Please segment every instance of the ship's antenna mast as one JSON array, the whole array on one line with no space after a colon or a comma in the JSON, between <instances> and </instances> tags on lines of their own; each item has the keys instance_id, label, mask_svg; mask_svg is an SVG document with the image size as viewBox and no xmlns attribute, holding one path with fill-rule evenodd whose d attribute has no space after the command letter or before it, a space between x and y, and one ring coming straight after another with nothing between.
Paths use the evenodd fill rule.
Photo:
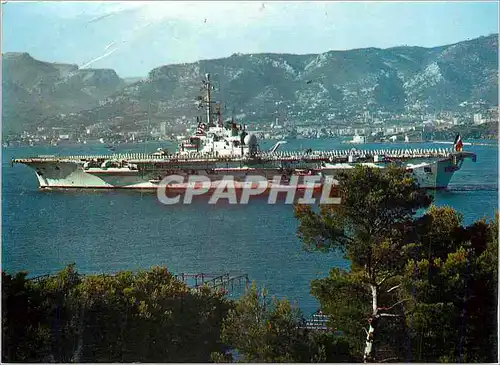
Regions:
<instances>
[{"instance_id":1,"label":"ship's antenna mast","mask_svg":"<svg viewBox=\"0 0 500 365\"><path fill-rule=\"evenodd\" d=\"M206 105L207 121L207 125L210 126L212 125L211 117L212 113L211 90L212 86L210 80L210 75L208 72L205 76L206 80L204 82L206 89L207 107Z\"/></svg>"}]
</instances>

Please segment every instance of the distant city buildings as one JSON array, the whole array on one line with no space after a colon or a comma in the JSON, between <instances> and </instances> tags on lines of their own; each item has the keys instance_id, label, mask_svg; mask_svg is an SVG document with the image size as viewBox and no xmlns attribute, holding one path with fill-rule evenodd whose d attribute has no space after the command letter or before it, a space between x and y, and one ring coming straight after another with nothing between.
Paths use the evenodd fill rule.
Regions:
<instances>
[{"instance_id":1,"label":"distant city buildings","mask_svg":"<svg viewBox=\"0 0 500 365\"><path fill-rule=\"evenodd\" d=\"M386 111L352 110L328 109L315 115L308 114L306 109L293 111L286 104L275 114L266 115L240 109L238 116L238 123L245 124L248 131L252 131L264 139L303 139L337 137L365 136L382 140L387 140L397 135L399 141L407 135L411 138L422 138L425 131L445 132L452 128L479 126L486 123L498 123L498 107L488 107L482 104L466 103L459 110L451 111L447 110L428 112L423 107L421 111L408 108L406 112L391 113ZM51 125L37 125L16 135L4 136L4 141L16 141L22 144L71 143L83 143L102 140L112 142L138 142L150 140L175 140L177 136L187 136L196 129L196 117L181 115L169 118L156 117L152 119L139 113L134 117L112 116L92 124L87 121L79 123L68 123L68 118L81 118L82 114L70 113Z\"/></svg>"},{"instance_id":2,"label":"distant city buildings","mask_svg":"<svg viewBox=\"0 0 500 365\"><path fill-rule=\"evenodd\" d=\"M163 136L167 135L167 122L164 122L160 123L160 132Z\"/></svg>"},{"instance_id":3,"label":"distant city buildings","mask_svg":"<svg viewBox=\"0 0 500 365\"><path fill-rule=\"evenodd\" d=\"M473 116L473 118L474 124L478 125L483 123L482 119L482 115L479 113L475 113Z\"/></svg>"}]
</instances>

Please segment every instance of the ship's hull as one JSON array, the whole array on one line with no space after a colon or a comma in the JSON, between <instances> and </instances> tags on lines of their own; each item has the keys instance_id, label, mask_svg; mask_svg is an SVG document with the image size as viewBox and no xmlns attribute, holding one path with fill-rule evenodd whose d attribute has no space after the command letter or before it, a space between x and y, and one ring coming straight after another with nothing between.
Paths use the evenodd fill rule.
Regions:
<instances>
[{"instance_id":1,"label":"ship's hull","mask_svg":"<svg viewBox=\"0 0 500 365\"><path fill-rule=\"evenodd\" d=\"M222 168L215 166L204 166L209 168L197 168L193 166L187 166L182 168L145 170L137 169L133 170L126 168L95 168L85 169L81 163L75 162L23 162L35 171L41 189L130 189L157 190L165 176L174 175L184 177L184 181L167 184L174 190L185 190L188 186L187 181L189 176L197 175L205 177L212 182L211 189L216 189L221 180L233 179L237 184L244 182L248 175L263 177L269 181L269 189L272 185L270 181L282 175L283 169L270 166L254 167L230 167ZM447 187L455 171L460 168L460 164L450 158L442 158L431 163L425 162L418 164L407 164L406 168L411 172L421 187L431 189L441 189ZM297 175L297 181L283 183L284 187L293 184L298 189L306 189L304 180L306 176L317 175L318 180L321 176L335 179L337 172L353 169L356 163L343 163L341 164L325 164L320 168L308 171L295 169L289 171L290 176ZM363 165L375 168L384 168L383 164L367 163Z\"/></svg>"},{"instance_id":2,"label":"ship's hull","mask_svg":"<svg viewBox=\"0 0 500 365\"><path fill-rule=\"evenodd\" d=\"M420 187L428 189L443 189L447 187L453 176L454 172L460 169L460 166L450 158L437 160L431 163L427 162L423 162L418 164L408 164L404 167L413 175ZM335 176L337 171L348 170L354 168L353 164L332 164L334 165L329 165L323 170L326 175ZM384 168L384 166L380 164L369 163L363 165L375 168ZM459 163L461 166L461 161Z\"/></svg>"}]
</instances>

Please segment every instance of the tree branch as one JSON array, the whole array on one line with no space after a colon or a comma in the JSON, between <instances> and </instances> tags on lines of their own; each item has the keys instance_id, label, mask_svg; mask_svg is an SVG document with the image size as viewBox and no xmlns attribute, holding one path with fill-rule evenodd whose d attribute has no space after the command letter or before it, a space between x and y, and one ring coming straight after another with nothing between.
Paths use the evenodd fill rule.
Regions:
<instances>
[{"instance_id":1,"label":"tree branch","mask_svg":"<svg viewBox=\"0 0 500 365\"><path fill-rule=\"evenodd\" d=\"M370 287L372 294L372 310L373 310L372 314L374 317L377 313L379 308L378 307L378 298L377 287L373 285L370 285Z\"/></svg>"},{"instance_id":2,"label":"tree branch","mask_svg":"<svg viewBox=\"0 0 500 365\"><path fill-rule=\"evenodd\" d=\"M398 360L398 357L390 357L392 358L387 358L383 360L377 362L382 363L390 361L397 360Z\"/></svg>"},{"instance_id":3,"label":"tree branch","mask_svg":"<svg viewBox=\"0 0 500 365\"><path fill-rule=\"evenodd\" d=\"M378 314L378 316L383 317L402 317L402 315L394 314L385 313L382 313Z\"/></svg>"},{"instance_id":4,"label":"tree branch","mask_svg":"<svg viewBox=\"0 0 500 365\"><path fill-rule=\"evenodd\" d=\"M344 233L340 235L337 237L337 241L339 239L343 239L349 242L349 243L353 243L354 242L354 238L353 238L349 236Z\"/></svg>"},{"instance_id":5,"label":"tree branch","mask_svg":"<svg viewBox=\"0 0 500 365\"><path fill-rule=\"evenodd\" d=\"M388 290L387 289L387 293L389 293L394 290L399 288L402 284L399 284L393 287Z\"/></svg>"},{"instance_id":6,"label":"tree branch","mask_svg":"<svg viewBox=\"0 0 500 365\"><path fill-rule=\"evenodd\" d=\"M377 283L378 288L379 287L388 279L392 277L394 277L394 275L389 275L385 276L379 283Z\"/></svg>"},{"instance_id":7,"label":"tree branch","mask_svg":"<svg viewBox=\"0 0 500 365\"><path fill-rule=\"evenodd\" d=\"M393 308L397 305L404 303L406 301L410 300L410 298L406 298L404 299L403 299L397 302L390 307L389 307L388 311L389 310Z\"/></svg>"},{"instance_id":8,"label":"tree branch","mask_svg":"<svg viewBox=\"0 0 500 365\"><path fill-rule=\"evenodd\" d=\"M387 307L382 307L378 308L379 312L381 310L388 311L392 309L396 306L403 303L404 302L410 300L410 298L406 298L406 299L401 300L392 305L393 306Z\"/></svg>"}]
</instances>

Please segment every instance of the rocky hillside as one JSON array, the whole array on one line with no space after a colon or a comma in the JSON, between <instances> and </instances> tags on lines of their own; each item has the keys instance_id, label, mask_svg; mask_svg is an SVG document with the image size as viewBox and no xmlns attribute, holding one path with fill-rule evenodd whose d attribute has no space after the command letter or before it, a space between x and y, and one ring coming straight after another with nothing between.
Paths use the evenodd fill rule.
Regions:
<instances>
[{"instance_id":1,"label":"rocky hillside","mask_svg":"<svg viewBox=\"0 0 500 365\"><path fill-rule=\"evenodd\" d=\"M498 34L450 45L433 48L401 47L382 49L371 48L306 55L274 54L236 54L227 58L164 66L151 70L147 79L127 85L121 90L103 99L102 105L85 113L85 117L79 122L87 123L105 121L114 116L124 117L124 121L134 122L149 116L155 121L196 114L194 104L204 72L211 73L218 89L215 96L224 101L226 115L233 113L250 121L271 120L276 111L295 120L314 119L328 121L346 111L358 111L363 108L396 112L426 106L427 110L454 110L462 102L483 100L494 106L498 100ZM121 80L111 71L87 71L70 69L70 66L39 63L39 67L26 67L39 62L31 59L14 61L10 67L16 66L17 76L4 77L10 102L24 105L34 99L39 100L41 95L50 94L50 100L69 107L82 107L95 103L98 98L119 88ZM93 82L86 83L85 72L109 76L102 78L88 76ZM41 74L49 76L41 80L36 79ZM78 76L66 76L74 71ZM4 74L8 71L4 60ZM104 81L96 84L97 79ZM25 55L17 59L30 57Z\"/></svg>"},{"instance_id":2,"label":"rocky hillside","mask_svg":"<svg viewBox=\"0 0 500 365\"><path fill-rule=\"evenodd\" d=\"M80 69L75 65L43 62L36 60L26 53L7 53L3 55L2 64L2 120L4 132L21 130L29 125L43 125L45 120L55 115L62 114L76 113L83 110L92 109L99 106L99 101L121 89L125 84L113 70L99 69Z\"/></svg>"}]
</instances>

